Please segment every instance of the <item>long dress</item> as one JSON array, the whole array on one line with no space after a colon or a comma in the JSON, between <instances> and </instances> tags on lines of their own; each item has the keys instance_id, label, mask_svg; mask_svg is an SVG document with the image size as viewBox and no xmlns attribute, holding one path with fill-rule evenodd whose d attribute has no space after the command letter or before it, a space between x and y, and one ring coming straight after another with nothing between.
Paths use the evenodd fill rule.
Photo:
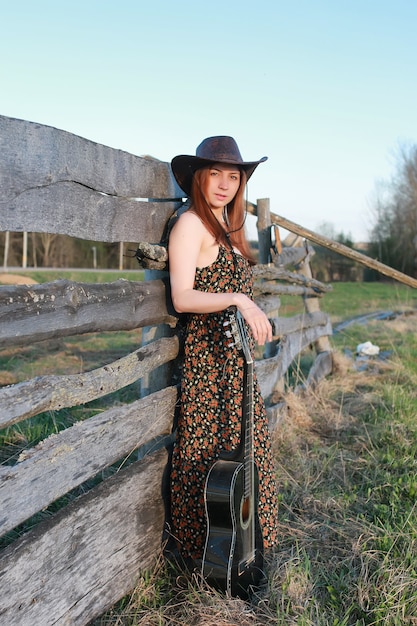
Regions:
<instances>
[{"instance_id":1,"label":"long dress","mask_svg":"<svg viewBox=\"0 0 417 626\"><path fill-rule=\"evenodd\" d=\"M185 339L181 391L181 400L176 439L174 446L171 473L171 531L177 542L179 552L183 558L198 560L202 558L206 535L206 521L204 499L204 491L207 474L222 450L230 450L238 447L240 440L241 417L242 413L243 357L236 346L231 346L223 325L228 316L227 310L218 313L204 314L191 314L188 319ZM264 405L255 375L253 394L254 402L254 454L259 474L259 521L262 529L265 549L272 547L277 540L277 498L269 431ZM216 262L204 268L197 268L194 289L206 292L242 292L252 298L252 274L250 265L244 257L220 245Z\"/></svg>"}]
</instances>

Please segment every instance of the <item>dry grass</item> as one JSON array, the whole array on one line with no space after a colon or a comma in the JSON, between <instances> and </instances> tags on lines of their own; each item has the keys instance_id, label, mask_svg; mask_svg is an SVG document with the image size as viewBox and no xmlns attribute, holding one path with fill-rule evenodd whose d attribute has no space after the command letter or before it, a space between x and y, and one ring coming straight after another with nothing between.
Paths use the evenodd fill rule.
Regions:
<instances>
[{"instance_id":1,"label":"dry grass","mask_svg":"<svg viewBox=\"0 0 417 626\"><path fill-rule=\"evenodd\" d=\"M194 575L188 578L181 575L168 578L164 563L160 560L153 571L140 578L136 587L123 609L117 608L116 613L112 612L95 622L95 626L111 625L116 626L126 626L130 625L141 626L200 626L251 626L255 624L269 624L268 620L259 621L256 609L238 598L228 598L209 587L200 576ZM164 598L164 603L160 606L161 594Z\"/></svg>"}]
</instances>

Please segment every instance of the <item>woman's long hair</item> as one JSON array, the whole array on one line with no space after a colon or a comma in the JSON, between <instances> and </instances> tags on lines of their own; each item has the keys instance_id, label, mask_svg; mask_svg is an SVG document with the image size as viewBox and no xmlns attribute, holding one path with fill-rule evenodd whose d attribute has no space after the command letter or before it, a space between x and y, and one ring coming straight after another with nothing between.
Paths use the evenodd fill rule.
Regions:
<instances>
[{"instance_id":1,"label":"woman's long hair","mask_svg":"<svg viewBox=\"0 0 417 626\"><path fill-rule=\"evenodd\" d=\"M194 173L191 192L191 202L190 209L198 215L209 231L215 238L218 243L228 248L232 246L238 249L241 254L248 260L251 265L255 264L255 260L246 237L244 225L246 213L244 196L247 179L244 170L240 170L240 184L237 192L234 198L227 206L228 225L226 231L216 218L210 208L206 198L206 191L210 174L210 168L201 168Z\"/></svg>"}]
</instances>

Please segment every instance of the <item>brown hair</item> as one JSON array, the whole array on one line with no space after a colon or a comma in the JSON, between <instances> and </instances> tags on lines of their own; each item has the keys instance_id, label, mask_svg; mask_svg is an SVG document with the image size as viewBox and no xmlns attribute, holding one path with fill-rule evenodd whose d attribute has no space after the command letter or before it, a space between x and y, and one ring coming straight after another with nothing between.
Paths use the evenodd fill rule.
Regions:
<instances>
[{"instance_id":1,"label":"brown hair","mask_svg":"<svg viewBox=\"0 0 417 626\"><path fill-rule=\"evenodd\" d=\"M239 250L242 255L254 266L255 260L249 244L246 237L244 225L245 219L245 200L244 196L247 179L245 171L240 168L240 184L237 193L231 202L227 205L227 209L229 225L225 231L222 226L211 211L206 198L207 183L209 178L210 167L199 168L194 174L191 192L191 201L190 210L197 214L209 231L215 238L218 243L228 248L231 245Z\"/></svg>"}]
</instances>

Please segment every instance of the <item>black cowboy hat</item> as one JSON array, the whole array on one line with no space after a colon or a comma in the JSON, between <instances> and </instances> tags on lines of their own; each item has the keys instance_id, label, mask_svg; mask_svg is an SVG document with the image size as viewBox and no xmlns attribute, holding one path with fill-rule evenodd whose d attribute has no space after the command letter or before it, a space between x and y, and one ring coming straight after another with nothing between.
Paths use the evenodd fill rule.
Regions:
<instances>
[{"instance_id":1,"label":"black cowboy hat","mask_svg":"<svg viewBox=\"0 0 417 626\"><path fill-rule=\"evenodd\" d=\"M179 185L189 197L191 191L192 183L192 179L195 171L199 169L215 163L223 163L231 165L236 165L245 171L248 180L260 163L267 160L266 156L257 161L243 161L237 143L232 137L224 136L216 136L204 139L196 149L196 155L179 155L173 158L171 162L171 167L174 175Z\"/></svg>"}]
</instances>

